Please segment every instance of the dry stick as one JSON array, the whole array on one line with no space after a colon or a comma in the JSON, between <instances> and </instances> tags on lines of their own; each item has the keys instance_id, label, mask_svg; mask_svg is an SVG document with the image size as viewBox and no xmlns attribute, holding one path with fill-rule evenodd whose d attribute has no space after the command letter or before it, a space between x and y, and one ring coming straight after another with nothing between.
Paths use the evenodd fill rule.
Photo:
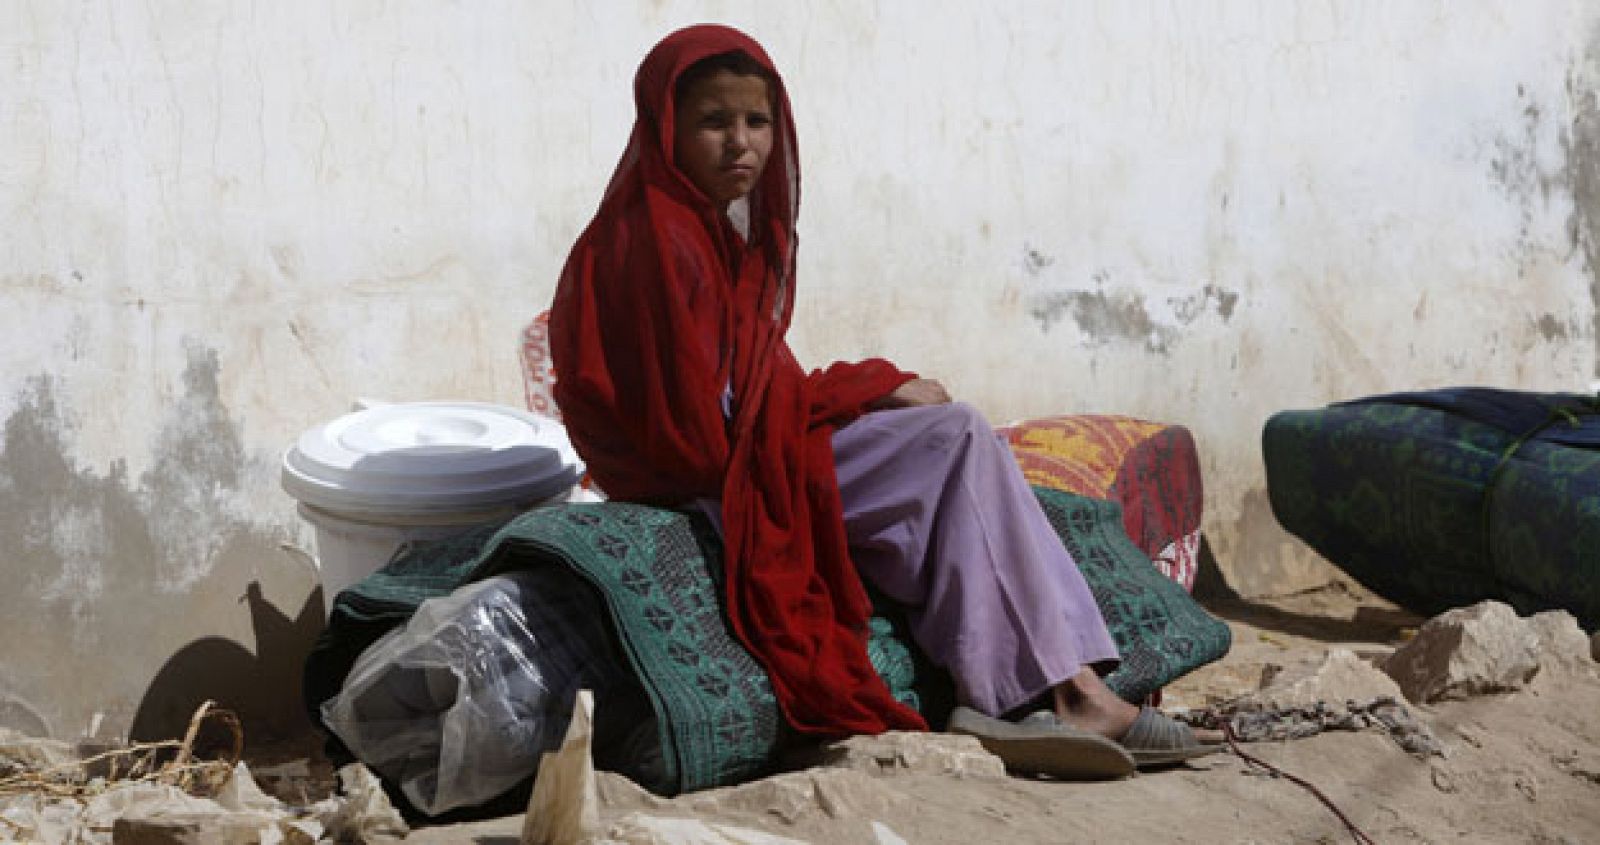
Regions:
<instances>
[{"instance_id":1,"label":"dry stick","mask_svg":"<svg viewBox=\"0 0 1600 845\"><path fill-rule=\"evenodd\" d=\"M243 732L236 715L229 711L215 708L215 702L205 701L192 717L184 741L166 740L136 744L128 748L111 750L68 764L55 766L41 771L29 771L0 779L0 794L31 793L41 792L59 797L80 798L87 788L81 781L62 783L56 777L72 772L81 778L91 764L105 760L111 761L114 774L116 760L132 758L133 762L122 781L129 782L161 781L188 790L192 776L209 772L217 774L220 782L211 786L217 788L226 783L242 756ZM220 760L189 763L200 725L207 717L221 720L232 733L232 748L225 764ZM155 751L178 748L178 756L164 766L154 767Z\"/></svg>"},{"instance_id":2,"label":"dry stick","mask_svg":"<svg viewBox=\"0 0 1600 845\"><path fill-rule=\"evenodd\" d=\"M85 767L102 760L114 760L121 757L127 757L142 751L153 751L170 748L176 748L180 744L178 740L162 740L149 742L136 743L126 748L109 750L75 762L66 767L81 766Z\"/></svg>"},{"instance_id":3,"label":"dry stick","mask_svg":"<svg viewBox=\"0 0 1600 845\"><path fill-rule=\"evenodd\" d=\"M163 749L176 749L180 744L175 740L166 740L141 749L150 752L141 755L129 754L133 762L124 779L136 781L141 780L156 768L157 756L156 752Z\"/></svg>"},{"instance_id":4,"label":"dry stick","mask_svg":"<svg viewBox=\"0 0 1600 845\"><path fill-rule=\"evenodd\" d=\"M150 752L177 747L180 743L174 739L149 743L139 743L127 748L108 751L80 760L54 766L38 771L27 771L0 779L0 794L13 791L12 787L28 787L19 791L62 789L74 792L79 788L77 784L61 784L51 780L61 775L69 774L82 775L90 765L108 759L114 764L118 758L134 757L135 761L126 778L132 780L154 755ZM107 780L115 780L114 775Z\"/></svg>"},{"instance_id":5,"label":"dry stick","mask_svg":"<svg viewBox=\"0 0 1600 845\"><path fill-rule=\"evenodd\" d=\"M1221 722L1224 735L1232 751L1247 763L1264 770L1275 776L1283 777L1311 792L1320 802L1336 815L1359 845L1376 845L1375 841L1354 824L1336 805L1311 783L1243 751L1237 742L1231 724L1227 719Z\"/></svg>"},{"instance_id":6,"label":"dry stick","mask_svg":"<svg viewBox=\"0 0 1600 845\"><path fill-rule=\"evenodd\" d=\"M0 780L0 794L18 794L44 792L69 797L77 794L81 789L80 785L73 783L64 784L48 778L41 774L32 772L26 772Z\"/></svg>"},{"instance_id":7,"label":"dry stick","mask_svg":"<svg viewBox=\"0 0 1600 845\"><path fill-rule=\"evenodd\" d=\"M193 715L176 756L170 765L171 769L181 769L187 766L200 725L208 711L214 706L215 702L211 700L205 700ZM183 787L183 781L181 777L176 785Z\"/></svg>"},{"instance_id":8,"label":"dry stick","mask_svg":"<svg viewBox=\"0 0 1600 845\"><path fill-rule=\"evenodd\" d=\"M190 790L192 774L214 767L217 761L195 764L189 762L193 752L193 745L202 722L209 716L222 720L231 730L233 745L224 774L218 787L227 782L242 755L243 739L242 728L237 718L231 711L215 709L215 701L207 700L201 704L192 718L176 757L157 774L157 778L169 775L177 775L173 784L186 791Z\"/></svg>"},{"instance_id":9,"label":"dry stick","mask_svg":"<svg viewBox=\"0 0 1600 845\"><path fill-rule=\"evenodd\" d=\"M155 743L138 744L129 748L105 752L86 759L37 771L26 771L0 779L0 794L24 792L44 792L67 796L75 795L84 789L81 779L90 764L104 760L114 760L120 757L133 757L142 753L177 746L177 741L163 741ZM136 759L127 779L136 780L133 775L149 761L150 754ZM69 774L75 776L72 781L62 782L61 777Z\"/></svg>"}]
</instances>

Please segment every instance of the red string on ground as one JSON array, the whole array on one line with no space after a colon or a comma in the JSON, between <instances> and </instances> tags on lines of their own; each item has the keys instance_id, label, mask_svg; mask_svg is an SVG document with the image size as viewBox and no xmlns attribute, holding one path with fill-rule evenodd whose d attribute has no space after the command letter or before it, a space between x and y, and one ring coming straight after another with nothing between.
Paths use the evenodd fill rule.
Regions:
<instances>
[{"instance_id":1,"label":"red string on ground","mask_svg":"<svg viewBox=\"0 0 1600 845\"><path fill-rule=\"evenodd\" d=\"M1340 820L1359 845L1376 845L1375 841L1358 827L1329 799L1316 787L1307 781L1245 752L1240 748L1231 725L1224 719L1220 724L1231 751L1248 764L1276 776L1285 778L1309 791Z\"/></svg>"}]
</instances>

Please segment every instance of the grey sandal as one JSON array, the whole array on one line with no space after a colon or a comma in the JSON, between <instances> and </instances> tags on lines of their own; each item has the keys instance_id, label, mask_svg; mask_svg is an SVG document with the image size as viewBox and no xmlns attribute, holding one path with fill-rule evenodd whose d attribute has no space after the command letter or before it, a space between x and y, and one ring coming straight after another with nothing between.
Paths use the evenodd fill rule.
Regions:
<instances>
[{"instance_id":1,"label":"grey sandal","mask_svg":"<svg viewBox=\"0 0 1600 845\"><path fill-rule=\"evenodd\" d=\"M989 751L1001 759L1009 770L1021 773L1046 775L1065 780L1098 780L1122 778L1134 774L1136 759L1121 744L1095 733L1081 730L1062 723L1050 711L1039 711L1016 723L990 717L966 707L957 707L950 715L948 732L973 736Z\"/></svg>"},{"instance_id":2,"label":"grey sandal","mask_svg":"<svg viewBox=\"0 0 1600 845\"><path fill-rule=\"evenodd\" d=\"M1139 769L1167 766L1216 752L1221 746L1201 743L1188 725L1166 716L1154 708L1145 706L1119 742L1129 752Z\"/></svg>"}]
</instances>

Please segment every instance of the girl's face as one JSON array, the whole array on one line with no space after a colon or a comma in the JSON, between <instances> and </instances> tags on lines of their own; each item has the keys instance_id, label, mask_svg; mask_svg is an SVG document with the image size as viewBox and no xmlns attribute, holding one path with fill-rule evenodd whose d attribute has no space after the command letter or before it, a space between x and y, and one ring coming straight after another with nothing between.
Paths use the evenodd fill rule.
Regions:
<instances>
[{"instance_id":1,"label":"girl's face","mask_svg":"<svg viewBox=\"0 0 1600 845\"><path fill-rule=\"evenodd\" d=\"M740 75L724 69L691 83L675 106L674 163L708 198L721 207L749 193L755 186L765 166L774 142L774 119L766 80L757 75Z\"/></svg>"}]
</instances>

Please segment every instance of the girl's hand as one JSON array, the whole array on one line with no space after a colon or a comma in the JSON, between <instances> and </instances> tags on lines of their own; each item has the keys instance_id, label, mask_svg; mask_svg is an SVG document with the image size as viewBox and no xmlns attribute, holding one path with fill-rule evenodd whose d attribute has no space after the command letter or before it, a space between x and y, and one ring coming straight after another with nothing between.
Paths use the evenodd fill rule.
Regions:
<instances>
[{"instance_id":1,"label":"girl's hand","mask_svg":"<svg viewBox=\"0 0 1600 845\"><path fill-rule=\"evenodd\" d=\"M870 407L874 410L892 409L927 406L950 403L952 399L943 386L937 380L918 378L905 383L883 398L873 403Z\"/></svg>"}]
</instances>

